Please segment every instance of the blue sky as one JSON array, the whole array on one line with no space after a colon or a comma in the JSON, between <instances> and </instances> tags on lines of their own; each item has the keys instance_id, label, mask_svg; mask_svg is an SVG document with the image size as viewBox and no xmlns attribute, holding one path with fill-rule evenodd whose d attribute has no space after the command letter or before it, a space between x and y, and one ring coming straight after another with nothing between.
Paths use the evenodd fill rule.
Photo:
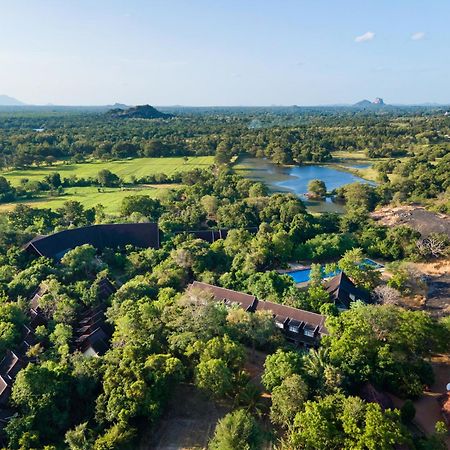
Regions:
<instances>
[{"instance_id":1,"label":"blue sky","mask_svg":"<svg viewBox=\"0 0 450 450\"><path fill-rule=\"evenodd\" d=\"M450 102L450 27L450 1L444 0L167 0L0 0L0 92L34 104L105 104L117 102L132 104L150 103L156 105L306 105L352 103L365 98L383 97L387 103Z\"/></svg>"}]
</instances>

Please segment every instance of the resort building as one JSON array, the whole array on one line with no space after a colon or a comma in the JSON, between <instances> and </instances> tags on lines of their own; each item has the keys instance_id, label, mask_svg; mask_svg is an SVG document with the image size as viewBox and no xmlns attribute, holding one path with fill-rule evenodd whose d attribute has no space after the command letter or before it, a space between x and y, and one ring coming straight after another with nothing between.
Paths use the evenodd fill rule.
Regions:
<instances>
[{"instance_id":1,"label":"resort building","mask_svg":"<svg viewBox=\"0 0 450 450\"><path fill-rule=\"evenodd\" d=\"M274 318L275 324L280 330L288 341L300 346L314 347L318 345L322 336L328 334L325 325L325 316L291 307L284 305L258 299L252 295L200 282L194 281L189 287L189 289L205 291L211 294L214 300L222 303L228 307L238 306L248 312L265 311L270 311Z\"/></svg>"},{"instance_id":2,"label":"resort building","mask_svg":"<svg viewBox=\"0 0 450 450\"><path fill-rule=\"evenodd\" d=\"M102 305L88 310L82 314L74 333L75 335L75 348L85 356L101 356L109 349L109 342L113 331L110 325L105 322L105 315L106 305Z\"/></svg>"},{"instance_id":3,"label":"resort building","mask_svg":"<svg viewBox=\"0 0 450 450\"><path fill-rule=\"evenodd\" d=\"M54 259L58 261L70 250L80 245L89 244L98 249L124 247L127 245L131 245L142 248L160 248L160 238L161 232L157 223L124 223L122 224L108 224L94 225L70 229L44 236L37 236L25 245L24 249L29 252L37 256L43 256ZM224 229L210 230L177 231L175 234L187 234L211 243L227 237L229 229ZM256 226L245 230L253 234L259 230Z\"/></svg>"},{"instance_id":4,"label":"resort building","mask_svg":"<svg viewBox=\"0 0 450 450\"><path fill-rule=\"evenodd\" d=\"M199 290L206 291L212 295L216 301L224 303L227 306L231 307L234 305L238 306L242 308L248 312L255 312L257 307L258 301L256 297L252 295L228 289L216 286L201 282L195 281L190 285L190 288Z\"/></svg>"},{"instance_id":5,"label":"resort building","mask_svg":"<svg viewBox=\"0 0 450 450\"><path fill-rule=\"evenodd\" d=\"M105 313L107 306L106 301L109 296L116 292L116 288L109 279L103 278L98 282L99 290L99 296L101 304L93 308L89 308L81 314L74 332L75 338L74 342L76 350L80 351L85 356L102 356L109 348L109 343L113 333L113 329L106 321Z\"/></svg>"},{"instance_id":6,"label":"resort building","mask_svg":"<svg viewBox=\"0 0 450 450\"><path fill-rule=\"evenodd\" d=\"M30 241L25 247L25 250L38 256L43 256L57 260L59 260L70 250L80 245L89 244L98 249L124 247L128 245L144 248L159 248L160 244L158 223L126 223L124 224L109 224L95 225L65 230L46 236L39 236Z\"/></svg>"},{"instance_id":7,"label":"resort building","mask_svg":"<svg viewBox=\"0 0 450 450\"><path fill-rule=\"evenodd\" d=\"M351 303L359 300L369 304L370 300L370 296L364 290L357 288L347 275L343 272L341 272L326 283L325 288L330 295L330 297L339 310L349 309Z\"/></svg>"}]
</instances>

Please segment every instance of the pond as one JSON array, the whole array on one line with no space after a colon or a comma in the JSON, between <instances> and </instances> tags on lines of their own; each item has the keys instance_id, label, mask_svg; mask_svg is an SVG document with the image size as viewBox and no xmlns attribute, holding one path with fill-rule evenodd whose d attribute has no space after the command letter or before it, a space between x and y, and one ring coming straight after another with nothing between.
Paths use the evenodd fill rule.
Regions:
<instances>
[{"instance_id":1,"label":"pond","mask_svg":"<svg viewBox=\"0 0 450 450\"><path fill-rule=\"evenodd\" d=\"M325 182L328 192L343 185L356 182L371 183L351 173L337 169L333 167L324 165L310 165L295 167L278 166L271 162L265 159L247 157L242 159L236 167L236 171L242 175L256 181L260 181L266 184L269 188L271 192L291 192L301 197L311 212L333 212L344 213L344 205L334 202L329 198L323 201L317 201L309 200L306 196L308 183L314 179L319 179Z\"/></svg>"}]
</instances>

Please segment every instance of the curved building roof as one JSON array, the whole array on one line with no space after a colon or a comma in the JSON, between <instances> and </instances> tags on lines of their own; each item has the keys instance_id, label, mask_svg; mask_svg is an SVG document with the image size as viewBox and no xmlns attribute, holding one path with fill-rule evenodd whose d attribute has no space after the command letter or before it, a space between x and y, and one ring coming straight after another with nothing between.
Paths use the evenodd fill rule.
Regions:
<instances>
[{"instance_id":1,"label":"curved building roof","mask_svg":"<svg viewBox=\"0 0 450 450\"><path fill-rule=\"evenodd\" d=\"M94 225L61 231L50 235L37 237L28 243L25 247L25 249L39 256L43 256L59 260L63 257L66 252L78 246L85 244L89 244L98 249L122 247L126 245L131 245L144 248L159 248L159 229L157 223L125 223L123 224L108 224Z\"/></svg>"}]
</instances>

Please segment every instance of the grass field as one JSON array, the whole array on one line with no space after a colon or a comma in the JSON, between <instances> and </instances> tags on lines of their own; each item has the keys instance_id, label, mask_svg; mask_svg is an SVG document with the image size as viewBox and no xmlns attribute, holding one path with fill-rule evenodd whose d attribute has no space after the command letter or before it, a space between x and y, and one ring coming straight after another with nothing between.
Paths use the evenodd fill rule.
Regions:
<instances>
[{"instance_id":1,"label":"grass field","mask_svg":"<svg viewBox=\"0 0 450 450\"><path fill-rule=\"evenodd\" d=\"M34 207L57 209L63 205L66 201L72 200L81 202L87 209L101 203L104 206L107 213L112 214L118 213L121 202L125 197L133 195L147 195L153 198L159 198L171 187L176 187L176 185L157 185L151 187L131 188L127 189L115 188L105 188L100 193L97 187L77 187L64 189L65 195L58 197L44 197L27 201L8 203L0 205L0 212L6 212L12 210L16 204L21 203Z\"/></svg>"},{"instance_id":2,"label":"grass field","mask_svg":"<svg viewBox=\"0 0 450 450\"><path fill-rule=\"evenodd\" d=\"M93 162L78 164L59 164L49 167L43 167L31 168L23 170L16 170L0 173L14 185L18 185L23 177L32 180L41 180L47 175L55 172L59 172L62 178L74 175L85 178L91 177L95 177L100 170L107 169L116 174L126 181L130 181L130 177L133 175L138 178L144 176L164 173L168 176L178 172L188 171L197 168L206 168L212 165L214 156L201 156L197 157L189 157L186 162L182 157L152 158L137 158L133 159L104 162Z\"/></svg>"},{"instance_id":3,"label":"grass field","mask_svg":"<svg viewBox=\"0 0 450 450\"><path fill-rule=\"evenodd\" d=\"M377 172L373 167L374 162L375 163L383 160L387 158L380 158L375 160L367 157L363 151L354 152L342 151L337 151L332 153L333 158L332 162L327 164L335 166L367 180L373 181L377 181Z\"/></svg>"}]
</instances>

